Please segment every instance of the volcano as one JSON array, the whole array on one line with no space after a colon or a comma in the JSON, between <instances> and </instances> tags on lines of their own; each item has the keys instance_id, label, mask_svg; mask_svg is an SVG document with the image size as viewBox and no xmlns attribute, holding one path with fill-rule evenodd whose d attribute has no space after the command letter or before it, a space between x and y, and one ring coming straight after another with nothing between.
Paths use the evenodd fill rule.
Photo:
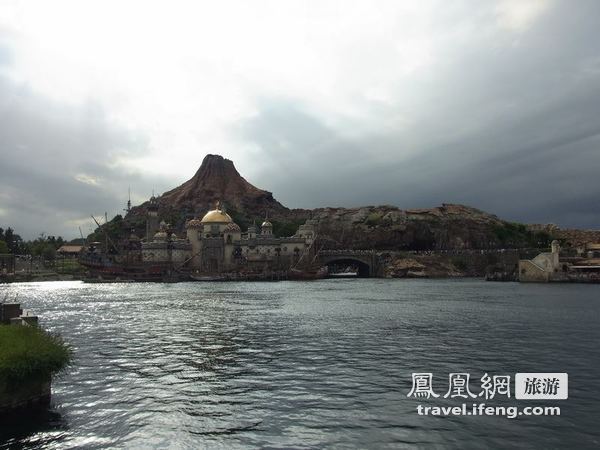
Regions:
<instances>
[{"instance_id":1,"label":"volcano","mask_svg":"<svg viewBox=\"0 0 600 450\"><path fill-rule=\"evenodd\" d=\"M220 155L208 154L193 177L181 185L155 198L159 208L159 215L167 218L177 228L181 228L186 219L195 216L201 216L207 211L213 208L218 200L229 213L245 223L262 218L267 214L271 217L288 217L292 211L285 207L274 198L272 193L258 188L241 176L231 160L225 158ZM136 217L145 216L149 201L132 209L127 218L132 219Z\"/></svg>"}]
</instances>

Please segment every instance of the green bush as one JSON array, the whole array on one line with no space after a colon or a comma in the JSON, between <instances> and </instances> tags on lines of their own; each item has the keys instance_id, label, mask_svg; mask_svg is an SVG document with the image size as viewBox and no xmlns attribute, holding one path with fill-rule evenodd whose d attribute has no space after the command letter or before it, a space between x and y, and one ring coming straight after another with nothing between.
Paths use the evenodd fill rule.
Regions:
<instances>
[{"instance_id":1,"label":"green bush","mask_svg":"<svg viewBox=\"0 0 600 450\"><path fill-rule=\"evenodd\" d=\"M63 369L69 364L72 354L70 349L59 336L48 333L39 328L32 326L0 325L0 381L11 381L27 379L47 378Z\"/></svg>"},{"instance_id":2,"label":"green bush","mask_svg":"<svg viewBox=\"0 0 600 450\"><path fill-rule=\"evenodd\" d=\"M379 224L382 220L383 216L381 213L377 212L373 212L368 215L368 216L365 221L365 223L369 226L375 226Z\"/></svg>"},{"instance_id":3,"label":"green bush","mask_svg":"<svg viewBox=\"0 0 600 450\"><path fill-rule=\"evenodd\" d=\"M544 248L550 245L552 238L547 232L541 231L539 232L528 230L525 224L506 222L502 225L494 227L494 233L502 245L514 247L524 247L522 246Z\"/></svg>"},{"instance_id":4,"label":"green bush","mask_svg":"<svg viewBox=\"0 0 600 450\"><path fill-rule=\"evenodd\" d=\"M276 221L272 220L273 228L273 235L280 237L286 237L293 236L297 231L299 226L305 222L302 220L280 221Z\"/></svg>"}]
</instances>

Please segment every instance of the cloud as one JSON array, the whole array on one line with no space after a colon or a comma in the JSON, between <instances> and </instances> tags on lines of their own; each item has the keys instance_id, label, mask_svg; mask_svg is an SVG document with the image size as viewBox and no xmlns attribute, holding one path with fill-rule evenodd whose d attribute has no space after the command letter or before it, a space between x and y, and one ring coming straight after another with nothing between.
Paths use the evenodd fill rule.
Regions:
<instances>
[{"instance_id":1,"label":"cloud","mask_svg":"<svg viewBox=\"0 0 600 450\"><path fill-rule=\"evenodd\" d=\"M594 1L581 1L576 8L565 2L532 0L486 2L386 1L317 2L309 6L303 1L211 2L83 2L60 0L53 2L6 2L0 8L0 181L2 220L32 236L42 231L74 237L73 228L91 213L120 212L130 183L136 203L146 199L152 189L161 192L190 179L206 153L219 153L234 160L241 173L255 185L269 190L289 207L390 203L403 207L431 206L452 201L467 203L512 219L529 222L547 221L572 226L598 227L600 219L595 199L600 193L592 173L598 165L598 108L600 97L600 52L595 44L600 6Z\"/></svg>"},{"instance_id":2,"label":"cloud","mask_svg":"<svg viewBox=\"0 0 600 450\"><path fill-rule=\"evenodd\" d=\"M92 213L101 214L105 211L117 214L119 208L126 200L128 184L138 183L150 195L150 182L137 172L111 167L110 163L125 147L127 153L143 150L144 146L133 133L108 122L102 107L90 101L76 107L62 105L37 94L24 85L18 85L0 76L0 147L2 151L2 162L0 166L2 222L4 227L11 226L26 237L34 237L41 233L74 236L78 233L77 228L70 228L69 224L76 220L81 221Z\"/></svg>"},{"instance_id":3,"label":"cloud","mask_svg":"<svg viewBox=\"0 0 600 450\"><path fill-rule=\"evenodd\" d=\"M437 77L423 84L426 90L414 95L423 103L411 102L410 93L396 92L390 97L396 99L383 109L371 108L373 115L381 119L381 125L348 139L343 132L328 128L307 105L276 99L261 99L261 113L246 122L243 139L250 139L277 168L274 172L267 166L260 174L283 202L309 207L337 204L348 206L365 203L390 203L405 207L431 206L445 202L459 202L473 205L513 220L532 222L554 222L566 226L599 227L598 198L600 188L594 181L594 173L600 162L597 116L600 112L600 80L595 69L599 53L592 43L595 24L588 11L580 11L581 17L571 17L565 23L561 18L573 11L559 9L529 31L529 38L518 45L500 35L487 36L452 55L446 62L437 64ZM275 121L273 104L279 105L278 118L294 117L280 122ZM397 100L403 96L410 106L410 120L405 120L407 104ZM302 139L296 138L298 129L303 130ZM306 142L310 135L318 145ZM571 28L570 23L577 23L577 30ZM292 187L288 179L296 180Z\"/></svg>"},{"instance_id":4,"label":"cloud","mask_svg":"<svg viewBox=\"0 0 600 450\"><path fill-rule=\"evenodd\" d=\"M549 8L551 4L550 0L502 0L497 5L495 10L498 17L498 21L500 25L509 29L514 30L521 31L532 25L539 16L545 12Z\"/></svg>"}]
</instances>

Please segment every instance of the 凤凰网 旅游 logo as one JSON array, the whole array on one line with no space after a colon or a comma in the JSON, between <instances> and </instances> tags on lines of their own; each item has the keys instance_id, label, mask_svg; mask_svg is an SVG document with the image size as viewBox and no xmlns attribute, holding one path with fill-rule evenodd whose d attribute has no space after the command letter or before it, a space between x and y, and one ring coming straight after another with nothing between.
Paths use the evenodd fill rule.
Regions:
<instances>
[{"instance_id":1,"label":"\u51e4\u51f0\u7f51 \u65c5\u6e38 logo","mask_svg":"<svg viewBox=\"0 0 600 450\"><path fill-rule=\"evenodd\" d=\"M497 397L514 398L518 400L563 400L568 398L568 373L515 373L514 378L514 390L512 390L511 380L512 376L507 374L493 375L486 373L476 381L472 380L470 372L448 373L448 380L445 386L434 386L433 372L418 372L412 374L412 387L406 396L420 399L439 398L450 398L475 399L479 398L489 400Z\"/></svg>"}]
</instances>

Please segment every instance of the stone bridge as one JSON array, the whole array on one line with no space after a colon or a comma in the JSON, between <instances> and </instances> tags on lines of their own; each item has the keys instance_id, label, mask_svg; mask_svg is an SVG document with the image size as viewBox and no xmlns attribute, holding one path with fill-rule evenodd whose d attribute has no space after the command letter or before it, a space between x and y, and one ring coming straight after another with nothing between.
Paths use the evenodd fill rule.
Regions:
<instances>
[{"instance_id":1,"label":"stone bridge","mask_svg":"<svg viewBox=\"0 0 600 450\"><path fill-rule=\"evenodd\" d=\"M323 250L319 252L318 260L322 265L341 264L356 265L358 268L358 275L361 277L374 277L381 276L381 271L382 269L377 252L370 250Z\"/></svg>"}]
</instances>

